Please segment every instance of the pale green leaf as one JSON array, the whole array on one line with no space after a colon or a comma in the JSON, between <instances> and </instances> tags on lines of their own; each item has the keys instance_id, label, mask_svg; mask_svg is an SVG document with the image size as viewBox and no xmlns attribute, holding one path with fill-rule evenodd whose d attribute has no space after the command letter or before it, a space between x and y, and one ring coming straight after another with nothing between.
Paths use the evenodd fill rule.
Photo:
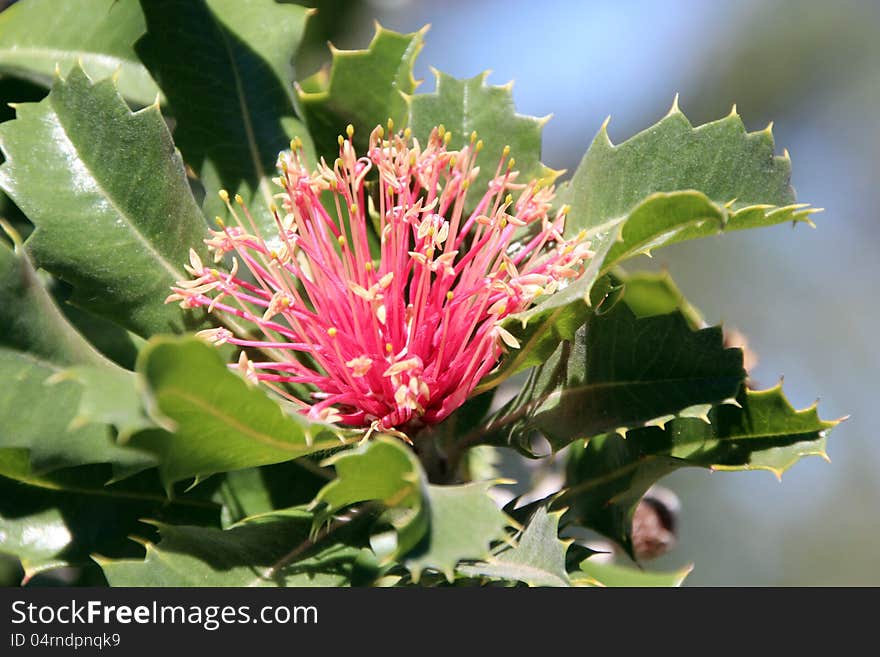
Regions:
<instances>
[{"instance_id":1,"label":"pale green leaf","mask_svg":"<svg viewBox=\"0 0 880 657\"><path fill-rule=\"evenodd\" d=\"M626 587L637 588L652 587L680 587L694 567L690 565L678 570L665 572L646 571L613 563L604 563L594 558L590 558L583 561L580 565L580 572L572 575L572 581L575 586Z\"/></svg>"},{"instance_id":2,"label":"pale green leaf","mask_svg":"<svg viewBox=\"0 0 880 657\"><path fill-rule=\"evenodd\" d=\"M380 437L355 449L342 452L327 461L335 467L337 477L327 484L315 497L314 503L324 505L316 520L320 523L338 511L359 502L377 501L390 510L385 519L393 526L397 536L393 557L405 553L415 546L428 530L428 519L424 502L426 491L422 469L414 453L394 438Z\"/></svg>"},{"instance_id":3,"label":"pale green leaf","mask_svg":"<svg viewBox=\"0 0 880 657\"><path fill-rule=\"evenodd\" d=\"M453 581L456 564L463 560L480 560L489 557L492 542L503 539L508 519L488 494L491 482L480 482L463 485L451 486L428 485L427 508L429 513L428 532L416 547L403 556L403 562L416 582L427 568L444 574L449 581Z\"/></svg>"},{"instance_id":4,"label":"pale green leaf","mask_svg":"<svg viewBox=\"0 0 880 657\"><path fill-rule=\"evenodd\" d=\"M466 576L524 582L530 586L547 587L563 587L571 585L566 570L566 553L571 541L558 539L561 511L549 513L545 507L541 505L534 513L528 525L518 538L515 546L487 560L486 562L459 566L458 571Z\"/></svg>"},{"instance_id":5,"label":"pale green leaf","mask_svg":"<svg viewBox=\"0 0 880 657\"><path fill-rule=\"evenodd\" d=\"M469 190L470 205L475 205L487 191L505 147L509 147L511 156L515 158L518 173L517 182L526 183L534 179L552 180L556 174L541 163L541 132L546 119L516 114L510 85L496 86L486 84L487 72L468 79L459 80L435 70L436 88L435 93L414 95L409 100L408 125L422 144L426 142L433 128L441 125L452 134L450 148L456 149L471 143L472 132L484 144L476 161L481 171Z\"/></svg>"},{"instance_id":6,"label":"pale green leaf","mask_svg":"<svg viewBox=\"0 0 880 657\"><path fill-rule=\"evenodd\" d=\"M215 349L194 338L154 338L140 354L137 368L147 397L150 416L168 432L143 432L132 436L131 444L159 454L159 468L166 485L191 476L199 478L215 473L291 460L309 454L335 449L361 438L353 432L345 432L332 425L310 421L301 415L287 412L261 389L250 385L229 369Z\"/></svg>"},{"instance_id":7,"label":"pale green leaf","mask_svg":"<svg viewBox=\"0 0 880 657\"><path fill-rule=\"evenodd\" d=\"M561 201L571 206L568 230L587 229L590 233L597 232L608 222L625 217L647 197L655 193L697 189L721 207L731 203L736 210L755 205L786 206L794 203L794 192L790 184L791 164L787 154L777 157L773 138L769 129L748 134L739 115L734 112L722 119L694 128L676 104L661 121L618 145L612 143L607 132L607 121L602 127L561 195Z\"/></svg>"}]
</instances>

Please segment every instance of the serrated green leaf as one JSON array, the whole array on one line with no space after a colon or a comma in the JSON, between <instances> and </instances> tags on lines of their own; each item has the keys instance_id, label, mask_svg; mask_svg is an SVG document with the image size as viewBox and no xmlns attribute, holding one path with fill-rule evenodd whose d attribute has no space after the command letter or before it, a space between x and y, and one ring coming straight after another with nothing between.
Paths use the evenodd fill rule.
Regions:
<instances>
[{"instance_id":1,"label":"serrated green leaf","mask_svg":"<svg viewBox=\"0 0 880 657\"><path fill-rule=\"evenodd\" d=\"M593 437L584 448L573 447L568 470L566 489L556 500L555 504L569 507L567 520L599 531L631 551L631 523L633 511L640 498L655 481L678 468L694 466L718 470L766 469L779 476L803 456L814 455L825 456L825 435L840 421L822 421L814 407L795 412L779 386L763 391L743 390L735 402L717 405L708 414L708 422L698 418L681 417L670 420L664 427L652 426L630 430L625 435L611 434Z\"/></svg>"},{"instance_id":2,"label":"serrated green leaf","mask_svg":"<svg viewBox=\"0 0 880 657\"><path fill-rule=\"evenodd\" d=\"M146 544L146 557L143 561L96 558L111 586L228 586L251 587L292 586L342 586L350 583L357 570L370 565L369 552L363 546L366 540L363 521L337 524L334 528L313 539L309 538L314 516L301 506L245 520L225 530L211 528L158 524L161 542Z\"/></svg>"},{"instance_id":3,"label":"serrated green leaf","mask_svg":"<svg viewBox=\"0 0 880 657\"><path fill-rule=\"evenodd\" d=\"M696 190L723 207L731 202L736 210L755 205L784 206L794 204L794 192L790 184L791 166L787 155L777 156L770 129L748 134L739 115L734 112L722 119L694 128L676 104L660 122L618 145L612 143L607 132L607 121L602 127L561 195L561 202L571 205L568 230L586 229L597 233L606 222L626 216L648 196L658 192Z\"/></svg>"},{"instance_id":4,"label":"serrated green leaf","mask_svg":"<svg viewBox=\"0 0 880 657\"><path fill-rule=\"evenodd\" d=\"M0 242L0 326L0 375L6 384L0 391L0 453L15 452L25 456L12 458L0 470L3 475L20 479L61 468L90 463L110 463L123 470L129 471L150 466L154 461L149 454L116 446L106 424L81 421L79 409L85 392L82 385L68 381L49 386L48 382L74 365L107 372L109 376L124 376L124 372L94 350L65 319L42 284L21 246L16 253Z\"/></svg>"},{"instance_id":5,"label":"serrated green leaf","mask_svg":"<svg viewBox=\"0 0 880 657\"><path fill-rule=\"evenodd\" d=\"M487 190L505 146L509 146L511 155L516 158L517 182L526 183L533 179L553 179L556 174L541 163L541 131L546 120L518 114L515 110L510 85L494 86L485 84L488 73L483 73L472 78L459 80L435 70L436 88L435 93L414 95L409 99L408 124L421 143L425 143L434 127L442 125L453 135L450 147L458 148L468 144L474 131L484 146L476 162L481 169L469 192L469 201L472 206Z\"/></svg>"},{"instance_id":6,"label":"serrated green leaf","mask_svg":"<svg viewBox=\"0 0 880 657\"><path fill-rule=\"evenodd\" d=\"M493 482L478 482L464 485L452 486L428 485L426 505L429 513L428 532L416 546L403 557L403 563L411 573L413 581L417 582L425 569L435 570L445 575L448 581L453 581L456 564L463 560L480 560L488 557L491 543L504 538L504 529L510 522L488 494Z\"/></svg>"},{"instance_id":7,"label":"serrated green leaf","mask_svg":"<svg viewBox=\"0 0 880 657\"><path fill-rule=\"evenodd\" d=\"M203 252L204 220L191 194L181 161L156 105L132 114L110 80L94 83L76 66L67 79L57 79L48 97L39 103L18 105L16 120L0 125L0 145L7 160L0 168L0 186L11 196L37 228L26 243L38 265L74 286L73 303L124 325L140 335L183 330L200 322L203 317L163 303L173 282L187 278L182 265L188 261L188 248Z\"/></svg>"},{"instance_id":8,"label":"serrated green leaf","mask_svg":"<svg viewBox=\"0 0 880 657\"><path fill-rule=\"evenodd\" d=\"M264 231L274 234L276 227L269 210L275 191L271 182L279 152L287 148L292 137L301 137L309 161L313 155L311 141L294 108L292 60L301 42L308 12L307 8L265 0L148 0L141 2L148 30L135 49L160 85L176 121L175 139L187 162L200 177L206 191L204 210L210 218L227 213L216 192L222 188L241 195Z\"/></svg>"},{"instance_id":9,"label":"serrated green leaf","mask_svg":"<svg viewBox=\"0 0 880 657\"><path fill-rule=\"evenodd\" d=\"M321 489L315 498L314 503L324 505L316 519L319 525L339 510L360 502L378 501L391 511L386 519L393 527L397 535L394 552L389 557L404 554L414 547L429 529L428 524L429 519L423 501L427 494L422 469L413 451L403 446L398 439L381 436L370 442L332 457L328 462L335 467L337 477Z\"/></svg>"},{"instance_id":10,"label":"serrated green leaf","mask_svg":"<svg viewBox=\"0 0 880 657\"><path fill-rule=\"evenodd\" d=\"M367 146L369 134L378 125L385 125L390 117L398 127L406 123L407 111L406 96L414 91L417 84L412 75L414 62L422 46L425 29L407 34L402 34L383 28L377 24L374 37L366 49L345 51L333 48L331 69L325 85L318 90L322 77L313 77L307 85L298 85L297 92L300 106L315 144L317 155L326 157L328 162L334 161L339 152L337 138L350 123L355 127L354 145L362 153Z\"/></svg>"},{"instance_id":11,"label":"serrated green leaf","mask_svg":"<svg viewBox=\"0 0 880 657\"><path fill-rule=\"evenodd\" d=\"M53 0L29 0L12 5L0 14L0 72L22 77L47 87L51 86L56 67L65 75L78 63L94 78L116 76L121 94L136 105L145 106L157 99L158 88L135 54L133 44L144 31L144 18L137 3L130 0L81 0L71 3L60 3Z\"/></svg>"},{"instance_id":12,"label":"serrated green leaf","mask_svg":"<svg viewBox=\"0 0 880 657\"><path fill-rule=\"evenodd\" d=\"M360 440L360 436L345 432L332 425L310 421L298 414L289 414L261 389L249 386L243 379L229 369L215 349L194 338L167 338L153 339L140 354L137 369L146 393L149 413L168 432L142 432L133 436L129 444L157 453L160 460L159 469L166 484L190 477L201 477L216 473L291 460L306 455L336 448Z\"/></svg>"},{"instance_id":13,"label":"serrated green leaf","mask_svg":"<svg viewBox=\"0 0 880 657\"><path fill-rule=\"evenodd\" d=\"M681 312L638 318L629 307L625 299L603 315L592 315L576 333L573 341L563 342L546 362L534 370L517 396L498 412L488 425L489 438L511 444L526 445L533 431L538 431L547 438L555 451L575 440L624 427L631 427L664 415L677 413L696 404L716 403L734 397L745 377L741 350L725 348L720 327L693 330Z\"/></svg>"},{"instance_id":14,"label":"serrated green leaf","mask_svg":"<svg viewBox=\"0 0 880 657\"><path fill-rule=\"evenodd\" d=\"M583 561L580 565L580 572L572 575L572 582L577 586L626 587L640 588L647 587L680 587L694 567L690 565L678 570L666 572L647 571L612 563L604 563L594 558Z\"/></svg>"},{"instance_id":15,"label":"serrated green leaf","mask_svg":"<svg viewBox=\"0 0 880 657\"><path fill-rule=\"evenodd\" d=\"M566 553L571 541L560 540L558 536L561 512L548 513L546 507L542 506L537 509L528 525L519 537L515 546L487 560L486 562L459 566L458 571L467 576L524 582L530 586L547 587L559 587L570 586L569 576L566 571Z\"/></svg>"}]
</instances>

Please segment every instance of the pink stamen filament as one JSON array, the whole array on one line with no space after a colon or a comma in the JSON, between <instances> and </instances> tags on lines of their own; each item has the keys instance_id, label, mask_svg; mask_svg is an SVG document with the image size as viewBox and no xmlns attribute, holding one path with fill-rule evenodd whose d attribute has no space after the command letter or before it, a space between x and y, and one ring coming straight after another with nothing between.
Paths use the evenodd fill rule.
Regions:
<instances>
[{"instance_id":1,"label":"pink stamen filament","mask_svg":"<svg viewBox=\"0 0 880 657\"><path fill-rule=\"evenodd\" d=\"M565 242L559 235L564 213L549 219L552 189L517 183L506 149L489 184L471 212L465 213L480 144L471 143L458 151L447 151L448 135L436 128L423 146L399 132L386 138L379 128L372 133L367 155L357 158L350 140L341 139L339 157L331 167L322 161L314 172L306 169L299 143L279 157L282 212L272 206L277 248L269 247L245 203L237 196L244 222L223 192L236 226L222 226L207 242L218 258L232 252L254 280L203 268L195 255L193 262L194 282L180 282L168 300L178 300L186 307L205 307L246 320L263 339L215 328L204 333L214 342L229 343L248 351L233 366L290 401L312 417L387 430L417 420L423 423L439 422L464 402L507 349L498 336L512 340L498 325L506 317L528 307L547 281L562 281L579 273L589 253L576 239ZM378 212L379 238L378 262L369 251L369 212ZM372 170L378 175L378 199L370 208L365 179ZM314 390L304 398L287 384L304 384ZM529 225L539 228L524 244L518 240ZM273 358L253 362L248 357L263 350Z\"/></svg>"}]
</instances>

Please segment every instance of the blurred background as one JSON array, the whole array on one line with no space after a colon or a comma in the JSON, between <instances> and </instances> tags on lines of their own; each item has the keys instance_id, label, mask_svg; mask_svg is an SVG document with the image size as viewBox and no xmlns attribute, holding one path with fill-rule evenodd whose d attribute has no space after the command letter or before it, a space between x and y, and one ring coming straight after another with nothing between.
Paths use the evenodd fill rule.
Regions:
<instances>
[{"instance_id":1,"label":"blurred background","mask_svg":"<svg viewBox=\"0 0 880 657\"><path fill-rule=\"evenodd\" d=\"M555 116L544 130L544 162L555 168L574 169L605 117L611 114L610 135L618 143L663 117L678 91L682 109L695 124L723 117L735 102L749 130L760 130L773 120L778 151L790 150L798 199L826 210L815 217L817 228L781 226L679 245L636 264L642 268L667 268L689 298L713 321L742 331L760 360L751 375L764 388L785 376L785 392L798 408L819 399L823 417L853 416L830 435L828 450L832 463L809 457L784 475L782 485L768 472L720 473L684 470L663 480L683 501L679 547L650 566L654 569L696 563L689 585L879 585L880 581L880 443L876 435L880 365L875 335L880 322L880 121L880 3L870 0L828 3L821 0L743 0L720 2L697 0L619 0L615 2L572 0L372 0L365 2L318 2L319 12L301 74L309 73L326 59L325 39L342 48L364 47L372 36L372 19L401 32L432 24L416 68L425 92L434 87L429 65L461 78L491 69L490 83L502 84L515 79L514 98L521 113Z\"/></svg>"},{"instance_id":2,"label":"blurred background","mask_svg":"<svg viewBox=\"0 0 880 657\"><path fill-rule=\"evenodd\" d=\"M819 0L616 0L315 0L297 3L318 7L297 72L303 78L328 61L327 40L342 48L364 48L373 34L372 18L397 31L412 31L432 23L416 71L425 92L435 87L429 65L458 77L469 77L489 68L495 85L515 80L514 97L520 113L555 116L544 129L544 161L553 168L574 169L605 117L611 114L610 137L618 143L663 117L678 92L682 109L695 125L725 116L735 102L749 130L760 130L773 120L777 148L790 150L799 200L826 209L814 218L818 228L781 226L668 247L632 266L668 269L686 295L710 320L741 331L760 360L751 377L763 388L785 375L785 392L797 407L807 406L820 396L822 417L853 416L829 436L831 465L815 457L798 463L779 483L769 472L711 473L701 470L680 471L662 483L677 492L682 502L679 547L649 566L661 569L696 563L687 585L880 585L880 442L875 435L880 357L873 338L880 323L877 285L880 281L880 122L880 1L852 0L830 3ZM43 93L12 79L0 79L0 96L36 101ZM9 215L6 198L0 198L0 211ZM2 107L0 120L11 118L11 110Z\"/></svg>"}]
</instances>

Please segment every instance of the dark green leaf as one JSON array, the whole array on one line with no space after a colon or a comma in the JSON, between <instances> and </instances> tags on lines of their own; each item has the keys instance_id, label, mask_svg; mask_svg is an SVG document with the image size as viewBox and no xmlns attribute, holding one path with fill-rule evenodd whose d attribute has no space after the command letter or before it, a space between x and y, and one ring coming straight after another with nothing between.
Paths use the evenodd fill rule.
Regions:
<instances>
[{"instance_id":1,"label":"dark green leaf","mask_svg":"<svg viewBox=\"0 0 880 657\"><path fill-rule=\"evenodd\" d=\"M266 0L142 0L148 31L137 45L137 51L161 87L176 120L175 139L187 162L199 175L206 190L205 211L210 217L226 213L216 193L222 188L241 195L265 230L273 233L276 227L269 211L274 192L271 181L279 152L287 148L292 137L300 137L310 158L313 154L309 136L296 114L294 104L292 59L301 41L308 11L303 7Z\"/></svg>"},{"instance_id":2,"label":"dark green leaf","mask_svg":"<svg viewBox=\"0 0 880 657\"><path fill-rule=\"evenodd\" d=\"M0 477L0 552L11 553L22 561L27 579L44 570L63 565L88 563L91 552L97 551L116 557L139 557L144 551L127 537L132 534L152 536L151 529L138 520L147 517L160 518L168 521L217 523L217 506L193 496L181 496L169 503L152 473L145 473L123 483L104 486L110 470L105 466L88 466L55 473L50 477L32 477L28 485ZM9 468L10 450L3 450L0 454L0 474Z\"/></svg>"},{"instance_id":3,"label":"dark green leaf","mask_svg":"<svg viewBox=\"0 0 880 657\"><path fill-rule=\"evenodd\" d=\"M569 507L568 520L604 533L631 551L631 520L636 504L651 485L663 476L679 468L697 466L717 470L766 469L779 476L803 456L814 455L825 456L825 435L840 421L822 421L814 407L795 412L778 386L764 391L745 390L738 395L736 402L715 406L706 418L678 417L661 426L642 427L628 431L625 435L609 434L592 438L585 447L573 446L569 465L566 490L553 503L559 507Z\"/></svg>"},{"instance_id":4,"label":"dark green leaf","mask_svg":"<svg viewBox=\"0 0 880 657\"><path fill-rule=\"evenodd\" d=\"M422 46L424 30L407 34L396 33L377 25L375 34L367 49L344 51L332 48L333 57L329 78L323 82L316 77L298 87L299 102L318 154L333 163L339 152L337 138L350 123L355 127L354 145L361 153L366 149L370 132L378 125L385 125L390 117L398 127L406 123L407 111L406 95L413 92L417 84L412 75L414 61Z\"/></svg>"},{"instance_id":5,"label":"dark green leaf","mask_svg":"<svg viewBox=\"0 0 880 657\"><path fill-rule=\"evenodd\" d=\"M236 523L247 517L270 512L277 509L303 505L311 502L321 488L332 476L332 471L323 468L307 457L296 460L254 468L227 472L218 487L214 498L222 507L221 517L224 528Z\"/></svg>"},{"instance_id":6,"label":"dark green leaf","mask_svg":"<svg viewBox=\"0 0 880 657\"><path fill-rule=\"evenodd\" d=\"M314 516L303 508L299 507L247 519L225 530L201 527L158 524L161 542L146 544L146 558L142 561L97 559L112 586L227 586L250 587L283 586L342 586L350 583L357 570L370 565L369 552L363 546L366 540L363 520L339 523L317 537L309 538Z\"/></svg>"},{"instance_id":7,"label":"dark green leaf","mask_svg":"<svg viewBox=\"0 0 880 657\"><path fill-rule=\"evenodd\" d=\"M533 431L540 431L556 450L577 439L636 425L679 412L692 405L716 403L735 396L745 376L741 350L725 348L721 329L717 327L694 331L680 312L637 318L627 304L625 291L623 301L603 315L592 315L576 333L573 341L562 343L545 363L534 370L517 396L498 412L489 425L489 433L504 442L525 445Z\"/></svg>"}]
</instances>

